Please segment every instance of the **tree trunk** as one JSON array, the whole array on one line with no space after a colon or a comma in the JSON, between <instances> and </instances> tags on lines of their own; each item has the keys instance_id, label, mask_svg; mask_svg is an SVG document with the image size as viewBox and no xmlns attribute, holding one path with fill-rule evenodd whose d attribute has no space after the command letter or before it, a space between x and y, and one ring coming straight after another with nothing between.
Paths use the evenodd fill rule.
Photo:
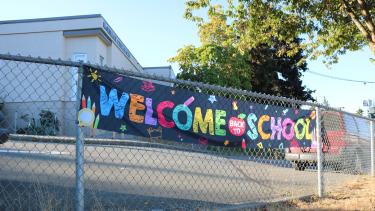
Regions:
<instances>
[{"instance_id":1,"label":"tree trunk","mask_svg":"<svg viewBox=\"0 0 375 211\"><path fill-rule=\"evenodd\" d=\"M370 49L375 56L375 42L371 42L370 40L369 45Z\"/></svg>"}]
</instances>

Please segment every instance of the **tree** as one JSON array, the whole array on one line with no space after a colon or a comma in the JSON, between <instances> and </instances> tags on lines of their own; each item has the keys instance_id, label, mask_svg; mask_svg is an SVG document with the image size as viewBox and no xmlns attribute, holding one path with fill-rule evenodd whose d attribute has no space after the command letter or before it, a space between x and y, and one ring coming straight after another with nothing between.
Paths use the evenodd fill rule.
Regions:
<instances>
[{"instance_id":1,"label":"tree","mask_svg":"<svg viewBox=\"0 0 375 211\"><path fill-rule=\"evenodd\" d=\"M179 63L181 71L177 76L179 78L232 87L264 93L282 96L304 100L314 100L311 95L312 91L303 86L300 78L307 67L301 47L293 54L288 54L289 49L295 51L295 46L299 46L301 40L294 37L292 44L274 38L273 43L260 43L253 48L241 49L241 37L245 37L244 31L236 29L236 23L228 21L229 16L225 12L220 5L217 5L208 12L208 21L198 23L200 41L202 45L198 47L190 45L179 50L176 56L168 61Z\"/></svg>"},{"instance_id":2,"label":"tree","mask_svg":"<svg viewBox=\"0 0 375 211\"><path fill-rule=\"evenodd\" d=\"M360 108L356 111L356 113L357 115L362 116L363 116L364 111Z\"/></svg>"},{"instance_id":3,"label":"tree","mask_svg":"<svg viewBox=\"0 0 375 211\"><path fill-rule=\"evenodd\" d=\"M289 55L297 53L300 46L294 45L293 41L295 37L306 38L302 46L308 52L308 56L314 59L320 56L324 57L328 63L336 62L339 55L343 54L348 50L353 51L358 50L367 45L375 56L375 0L322 0L318 1L306 0L227 0L227 6L223 14L228 18L227 20L232 23L233 30L244 36L240 36L238 44L241 50L251 49L263 43L271 44L275 38L280 41L287 43L292 47L288 52ZM209 13L214 13L218 5L213 4L210 0L190 0L186 2L185 17L195 22L199 25L205 25L205 19L194 14L196 10L207 9Z\"/></svg>"},{"instance_id":4,"label":"tree","mask_svg":"<svg viewBox=\"0 0 375 211\"><path fill-rule=\"evenodd\" d=\"M234 48L220 46L212 44L205 44L199 47L195 47L191 45L185 47L179 50L177 56L171 59L172 62L178 62L182 71L176 75L178 79L180 79L196 81L210 84L214 84L227 87L233 87L241 89L249 90L252 88L249 80L251 77L251 73L248 69L244 55L239 54Z\"/></svg>"}]
</instances>

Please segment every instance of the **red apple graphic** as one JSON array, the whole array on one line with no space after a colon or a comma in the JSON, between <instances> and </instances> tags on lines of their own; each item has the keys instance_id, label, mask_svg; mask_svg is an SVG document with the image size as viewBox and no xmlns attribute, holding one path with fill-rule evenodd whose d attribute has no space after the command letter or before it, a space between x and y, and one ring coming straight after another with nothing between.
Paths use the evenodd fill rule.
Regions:
<instances>
[{"instance_id":1,"label":"red apple graphic","mask_svg":"<svg viewBox=\"0 0 375 211\"><path fill-rule=\"evenodd\" d=\"M242 113L243 114L238 115L238 117L231 117L229 120L229 125L228 125L230 133L235 136L242 136L244 134L246 127L246 125L244 119L246 116L246 115Z\"/></svg>"}]
</instances>

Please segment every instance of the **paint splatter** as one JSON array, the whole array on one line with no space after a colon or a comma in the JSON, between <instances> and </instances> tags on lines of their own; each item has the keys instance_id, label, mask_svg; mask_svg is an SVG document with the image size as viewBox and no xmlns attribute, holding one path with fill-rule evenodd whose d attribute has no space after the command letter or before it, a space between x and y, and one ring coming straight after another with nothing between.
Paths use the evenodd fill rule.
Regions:
<instances>
[{"instance_id":1,"label":"paint splatter","mask_svg":"<svg viewBox=\"0 0 375 211\"><path fill-rule=\"evenodd\" d=\"M290 109L284 109L283 112L284 117L286 114L289 110Z\"/></svg>"},{"instance_id":2,"label":"paint splatter","mask_svg":"<svg viewBox=\"0 0 375 211\"><path fill-rule=\"evenodd\" d=\"M299 111L297 108L294 112L296 116L299 112Z\"/></svg>"},{"instance_id":3,"label":"paint splatter","mask_svg":"<svg viewBox=\"0 0 375 211\"><path fill-rule=\"evenodd\" d=\"M90 69L89 72L90 70L90 75L89 73L88 77L91 78L91 82L95 82L97 81L101 82L101 76L99 75L97 70L94 70Z\"/></svg>"},{"instance_id":4,"label":"paint splatter","mask_svg":"<svg viewBox=\"0 0 375 211\"><path fill-rule=\"evenodd\" d=\"M233 101L232 104L233 110L238 110L238 108L237 101Z\"/></svg>"},{"instance_id":5,"label":"paint splatter","mask_svg":"<svg viewBox=\"0 0 375 211\"><path fill-rule=\"evenodd\" d=\"M216 96L212 95L210 95L208 99L209 102L210 100L211 104L212 104L217 101L216 98Z\"/></svg>"},{"instance_id":6,"label":"paint splatter","mask_svg":"<svg viewBox=\"0 0 375 211\"><path fill-rule=\"evenodd\" d=\"M224 142L224 146L230 145L229 144L229 140L225 140Z\"/></svg>"},{"instance_id":7,"label":"paint splatter","mask_svg":"<svg viewBox=\"0 0 375 211\"><path fill-rule=\"evenodd\" d=\"M171 90L171 94L174 95L175 95L176 91L175 90Z\"/></svg>"},{"instance_id":8,"label":"paint splatter","mask_svg":"<svg viewBox=\"0 0 375 211\"><path fill-rule=\"evenodd\" d=\"M184 102L185 107L186 106L188 106L195 100L194 96L191 96L189 99Z\"/></svg>"},{"instance_id":9,"label":"paint splatter","mask_svg":"<svg viewBox=\"0 0 375 211\"><path fill-rule=\"evenodd\" d=\"M264 108L264 110L267 110L268 109L268 105L267 104Z\"/></svg>"},{"instance_id":10,"label":"paint splatter","mask_svg":"<svg viewBox=\"0 0 375 211\"><path fill-rule=\"evenodd\" d=\"M155 91L155 87L152 82L147 81L143 81L143 83L141 87L142 90L146 92L151 92Z\"/></svg>"},{"instance_id":11,"label":"paint splatter","mask_svg":"<svg viewBox=\"0 0 375 211\"><path fill-rule=\"evenodd\" d=\"M280 149L284 149L284 144L282 143L280 143L278 148Z\"/></svg>"},{"instance_id":12,"label":"paint splatter","mask_svg":"<svg viewBox=\"0 0 375 211\"><path fill-rule=\"evenodd\" d=\"M253 109L253 106L252 105L248 108Z\"/></svg>"},{"instance_id":13,"label":"paint splatter","mask_svg":"<svg viewBox=\"0 0 375 211\"><path fill-rule=\"evenodd\" d=\"M312 111L310 115L311 120L312 119L315 119L316 117L316 112L314 111Z\"/></svg>"},{"instance_id":14,"label":"paint splatter","mask_svg":"<svg viewBox=\"0 0 375 211\"><path fill-rule=\"evenodd\" d=\"M121 130L123 132L127 130L127 126L125 125L120 125L122 126L118 129Z\"/></svg>"},{"instance_id":15,"label":"paint splatter","mask_svg":"<svg viewBox=\"0 0 375 211\"><path fill-rule=\"evenodd\" d=\"M151 127L147 129L147 131L151 140L161 140L162 138L162 127L159 126L158 128L153 128Z\"/></svg>"},{"instance_id":16,"label":"paint splatter","mask_svg":"<svg viewBox=\"0 0 375 211\"><path fill-rule=\"evenodd\" d=\"M81 103L81 109L78 114L78 121L79 126L88 126L93 127L95 124L97 128L97 126L99 121L99 114L95 119L95 111L96 109L95 104L94 102L92 106L91 104L91 100L90 96L89 96L86 101L86 97L83 95L82 94Z\"/></svg>"},{"instance_id":17,"label":"paint splatter","mask_svg":"<svg viewBox=\"0 0 375 211\"><path fill-rule=\"evenodd\" d=\"M179 133L177 133L177 135L181 142L182 141L184 140L182 135Z\"/></svg>"},{"instance_id":18,"label":"paint splatter","mask_svg":"<svg viewBox=\"0 0 375 211\"><path fill-rule=\"evenodd\" d=\"M257 144L257 145L259 149L263 149L263 144L261 142Z\"/></svg>"},{"instance_id":19,"label":"paint splatter","mask_svg":"<svg viewBox=\"0 0 375 211\"><path fill-rule=\"evenodd\" d=\"M120 76L116 78L112 81L115 83L119 83L124 79L122 78L124 77Z\"/></svg>"},{"instance_id":20,"label":"paint splatter","mask_svg":"<svg viewBox=\"0 0 375 211\"><path fill-rule=\"evenodd\" d=\"M208 145L208 140L205 138L204 137L200 137L198 141L200 144L204 145Z\"/></svg>"},{"instance_id":21,"label":"paint splatter","mask_svg":"<svg viewBox=\"0 0 375 211\"><path fill-rule=\"evenodd\" d=\"M242 139L241 148L244 150L246 150L246 143L245 139Z\"/></svg>"},{"instance_id":22,"label":"paint splatter","mask_svg":"<svg viewBox=\"0 0 375 211\"><path fill-rule=\"evenodd\" d=\"M290 144L290 146L294 148L295 147L299 147L299 144L297 140L293 139Z\"/></svg>"}]
</instances>

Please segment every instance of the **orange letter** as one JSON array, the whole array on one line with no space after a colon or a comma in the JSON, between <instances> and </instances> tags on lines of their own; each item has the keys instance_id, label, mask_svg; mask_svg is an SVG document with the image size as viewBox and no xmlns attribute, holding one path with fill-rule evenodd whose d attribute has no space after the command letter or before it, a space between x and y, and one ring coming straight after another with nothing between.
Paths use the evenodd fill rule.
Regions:
<instances>
[{"instance_id":1,"label":"orange letter","mask_svg":"<svg viewBox=\"0 0 375 211\"><path fill-rule=\"evenodd\" d=\"M137 110L145 110L145 105L141 104L142 103L144 102L144 97L141 95L134 94L130 94L131 99L129 111L129 119L134 122L139 123L143 123L144 119L144 116L138 115L136 114ZM141 103L139 103L140 101Z\"/></svg>"}]
</instances>

